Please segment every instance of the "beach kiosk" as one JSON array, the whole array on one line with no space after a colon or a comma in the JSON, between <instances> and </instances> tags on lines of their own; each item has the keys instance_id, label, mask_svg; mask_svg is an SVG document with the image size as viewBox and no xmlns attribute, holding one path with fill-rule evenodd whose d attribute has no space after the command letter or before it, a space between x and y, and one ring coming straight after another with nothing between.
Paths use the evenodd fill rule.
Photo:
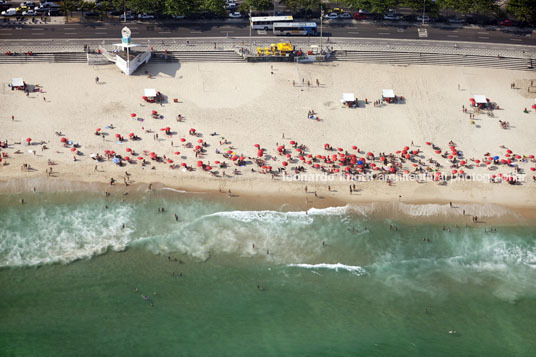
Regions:
<instances>
[{"instance_id":1,"label":"beach kiosk","mask_svg":"<svg viewBox=\"0 0 536 357\"><path fill-rule=\"evenodd\" d=\"M354 93L343 93L342 96L341 102L344 107L353 108L357 107L358 106L358 102L356 98L355 97Z\"/></svg>"},{"instance_id":2,"label":"beach kiosk","mask_svg":"<svg viewBox=\"0 0 536 357\"><path fill-rule=\"evenodd\" d=\"M383 89L382 92L382 100L386 101L389 103L393 103L396 101L396 97L393 90L391 89Z\"/></svg>"},{"instance_id":3,"label":"beach kiosk","mask_svg":"<svg viewBox=\"0 0 536 357\"><path fill-rule=\"evenodd\" d=\"M22 78L12 78L11 85L12 90L16 89L19 90L24 90L26 86L26 85Z\"/></svg>"},{"instance_id":4,"label":"beach kiosk","mask_svg":"<svg viewBox=\"0 0 536 357\"><path fill-rule=\"evenodd\" d=\"M483 109L489 106L489 99L485 97L487 96L481 95L474 95L473 98L470 98L471 106L474 107L478 107L482 109Z\"/></svg>"}]
</instances>

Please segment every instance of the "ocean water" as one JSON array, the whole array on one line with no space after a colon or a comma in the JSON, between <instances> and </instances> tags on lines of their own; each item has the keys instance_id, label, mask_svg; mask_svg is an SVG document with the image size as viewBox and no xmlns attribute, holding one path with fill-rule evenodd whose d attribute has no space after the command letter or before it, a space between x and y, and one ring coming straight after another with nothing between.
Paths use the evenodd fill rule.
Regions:
<instances>
[{"instance_id":1,"label":"ocean water","mask_svg":"<svg viewBox=\"0 0 536 357\"><path fill-rule=\"evenodd\" d=\"M498 227L496 231L488 232L495 215L505 214L500 209L472 206L486 222L478 225L451 224L445 231L442 224L426 224L422 219L417 222L411 217L438 217L450 209L440 205L350 206L303 211L288 205L245 204L236 199L219 199L169 191L160 191L136 195L104 197L92 193L24 194L25 205L19 204L20 195L0 195L0 355L60 356L65 355L307 356L536 356L536 227L524 224Z\"/></svg>"}]
</instances>

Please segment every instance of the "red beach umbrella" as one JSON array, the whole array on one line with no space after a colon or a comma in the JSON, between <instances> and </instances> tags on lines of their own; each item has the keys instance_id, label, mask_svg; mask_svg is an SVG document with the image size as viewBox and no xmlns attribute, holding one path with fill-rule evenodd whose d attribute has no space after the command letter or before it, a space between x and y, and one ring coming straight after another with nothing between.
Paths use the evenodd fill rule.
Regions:
<instances>
[{"instance_id":1,"label":"red beach umbrella","mask_svg":"<svg viewBox=\"0 0 536 357\"><path fill-rule=\"evenodd\" d=\"M465 165L466 163L466 161L465 160L461 160L460 163L461 165Z\"/></svg>"},{"instance_id":2,"label":"red beach umbrella","mask_svg":"<svg viewBox=\"0 0 536 357\"><path fill-rule=\"evenodd\" d=\"M31 142L31 138L27 138L26 140L29 144Z\"/></svg>"},{"instance_id":3,"label":"red beach umbrella","mask_svg":"<svg viewBox=\"0 0 536 357\"><path fill-rule=\"evenodd\" d=\"M464 170L460 170L459 172L460 174L464 174Z\"/></svg>"},{"instance_id":4,"label":"red beach umbrella","mask_svg":"<svg viewBox=\"0 0 536 357\"><path fill-rule=\"evenodd\" d=\"M109 150L105 150L104 152L105 154L109 154L111 152Z\"/></svg>"},{"instance_id":5,"label":"red beach umbrella","mask_svg":"<svg viewBox=\"0 0 536 357\"><path fill-rule=\"evenodd\" d=\"M152 110L152 114L157 114L157 111L156 110Z\"/></svg>"},{"instance_id":6,"label":"red beach umbrella","mask_svg":"<svg viewBox=\"0 0 536 357\"><path fill-rule=\"evenodd\" d=\"M115 134L116 139L117 138L120 138L120 134L116 133L118 134Z\"/></svg>"},{"instance_id":7,"label":"red beach umbrella","mask_svg":"<svg viewBox=\"0 0 536 357\"><path fill-rule=\"evenodd\" d=\"M508 149L507 152L509 154L513 153L512 152L512 150Z\"/></svg>"},{"instance_id":8,"label":"red beach umbrella","mask_svg":"<svg viewBox=\"0 0 536 357\"><path fill-rule=\"evenodd\" d=\"M196 150L200 150L201 148L201 146L197 145L197 147L196 145L194 149Z\"/></svg>"},{"instance_id":9,"label":"red beach umbrella","mask_svg":"<svg viewBox=\"0 0 536 357\"><path fill-rule=\"evenodd\" d=\"M132 118L136 117L136 114L135 113L131 113L130 115Z\"/></svg>"},{"instance_id":10,"label":"red beach umbrella","mask_svg":"<svg viewBox=\"0 0 536 357\"><path fill-rule=\"evenodd\" d=\"M141 160L145 159L144 158L140 156L136 158L141 161Z\"/></svg>"},{"instance_id":11,"label":"red beach umbrella","mask_svg":"<svg viewBox=\"0 0 536 357\"><path fill-rule=\"evenodd\" d=\"M532 171L536 171L536 168L535 167L531 167L530 170Z\"/></svg>"},{"instance_id":12,"label":"red beach umbrella","mask_svg":"<svg viewBox=\"0 0 536 357\"><path fill-rule=\"evenodd\" d=\"M297 143L293 140L291 140L290 143L292 145L296 144Z\"/></svg>"},{"instance_id":13,"label":"red beach umbrella","mask_svg":"<svg viewBox=\"0 0 536 357\"><path fill-rule=\"evenodd\" d=\"M184 138L180 138L181 143L182 142L185 142L187 140Z\"/></svg>"},{"instance_id":14,"label":"red beach umbrella","mask_svg":"<svg viewBox=\"0 0 536 357\"><path fill-rule=\"evenodd\" d=\"M220 164L220 161L217 160L213 162L216 164Z\"/></svg>"},{"instance_id":15,"label":"red beach umbrella","mask_svg":"<svg viewBox=\"0 0 536 357\"><path fill-rule=\"evenodd\" d=\"M426 142L426 145L431 145L431 142Z\"/></svg>"},{"instance_id":16,"label":"red beach umbrella","mask_svg":"<svg viewBox=\"0 0 536 357\"><path fill-rule=\"evenodd\" d=\"M454 174L456 174L458 171L455 169L453 169L452 172Z\"/></svg>"},{"instance_id":17,"label":"red beach umbrella","mask_svg":"<svg viewBox=\"0 0 536 357\"><path fill-rule=\"evenodd\" d=\"M63 137L59 140L63 143L64 143L68 141L67 138Z\"/></svg>"},{"instance_id":18,"label":"red beach umbrella","mask_svg":"<svg viewBox=\"0 0 536 357\"><path fill-rule=\"evenodd\" d=\"M208 171L212 170L212 167L211 166L207 166L204 168Z\"/></svg>"},{"instance_id":19,"label":"red beach umbrella","mask_svg":"<svg viewBox=\"0 0 536 357\"><path fill-rule=\"evenodd\" d=\"M338 148L338 151L341 152L343 151L343 148Z\"/></svg>"},{"instance_id":20,"label":"red beach umbrella","mask_svg":"<svg viewBox=\"0 0 536 357\"><path fill-rule=\"evenodd\" d=\"M203 162L201 161L197 161L197 167L201 167L203 164Z\"/></svg>"},{"instance_id":21,"label":"red beach umbrella","mask_svg":"<svg viewBox=\"0 0 536 357\"><path fill-rule=\"evenodd\" d=\"M286 155L287 158L291 158L292 155L290 154L286 154Z\"/></svg>"},{"instance_id":22,"label":"red beach umbrella","mask_svg":"<svg viewBox=\"0 0 536 357\"><path fill-rule=\"evenodd\" d=\"M173 153L176 155L180 155L180 153L181 152L177 151Z\"/></svg>"},{"instance_id":23,"label":"red beach umbrella","mask_svg":"<svg viewBox=\"0 0 536 357\"><path fill-rule=\"evenodd\" d=\"M187 164L183 162L184 163L179 164L183 167L186 167L187 165Z\"/></svg>"},{"instance_id":24,"label":"red beach umbrella","mask_svg":"<svg viewBox=\"0 0 536 357\"><path fill-rule=\"evenodd\" d=\"M284 161L282 163L283 166L288 166L288 162Z\"/></svg>"},{"instance_id":25,"label":"red beach umbrella","mask_svg":"<svg viewBox=\"0 0 536 357\"><path fill-rule=\"evenodd\" d=\"M126 148L126 152L132 152L132 149L130 148Z\"/></svg>"},{"instance_id":26,"label":"red beach umbrella","mask_svg":"<svg viewBox=\"0 0 536 357\"><path fill-rule=\"evenodd\" d=\"M202 139L198 139L197 143L198 142L199 143L203 143L203 140Z\"/></svg>"},{"instance_id":27,"label":"red beach umbrella","mask_svg":"<svg viewBox=\"0 0 536 357\"><path fill-rule=\"evenodd\" d=\"M409 150L409 148L410 147L406 146L405 145L404 150L408 151L406 150Z\"/></svg>"},{"instance_id":28,"label":"red beach umbrella","mask_svg":"<svg viewBox=\"0 0 536 357\"><path fill-rule=\"evenodd\" d=\"M124 160L128 162L130 161L130 157L126 156L128 157L124 157Z\"/></svg>"},{"instance_id":29,"label":"red beach umbrella","mask_svg":"<svg viewBox=\"0 0 536 357\"><path fill-rule=\"evenodd\" d=\"M169 159L166 161L169 163L173 163L173 160Z\"/></svg>"},{"instance_id":30,"label":"red beach umbrella","mask_svg":"<svg viewBox=\"0 0 536 357\"><path fill-rule=\"evenodd\" d=\"M134 133L129 133L129 137L133 137L134 135Z\"/></svg>"},{"instance_id":31,"label":"red beach umbrella","mask_svg":"<svg viewBox=\"0 0 536 357\"><path fill-rule=\"evenodd\" d=\"M353 145L355 146L352 146L353 151L354 150L357 150L357 146Z\"/></svg>"},{"instance_id":32,"label":"red beach umbrella","mask_svg":"<svg viewBox=\"0 0 536 357\"><path fill-rule=\"evenodd\" d=\"M258 144L254 144L254 147L259 148L260 148L260 145Z\"/></svg>"},{"instance_id":33,"label":"red beach umbrella","mask_svg":"<svg viewBox=\"0 0 536 357\"><path fill-rule=\"evenodd\" d=\"M96 132L100 132L101 130L101 128L97 128L96 131Z\"/></svg>"},{"instance_id":34,"label":"red beach umbrella","mask_svg":"<svg viewBox=\"0 0 536 357\"><path fill-rule=\"evenodd\" d=\"M263 156L263 150L258 150L257 155L258 156L260 157Z\"/></svg>"},{"instance_id":35,"label":"red beach umbrella","mask_svg":"<svg viewBox=\"0 0 536 357\"><path fill-rule=\"evenodd\" d=\"M71 147L71 152L75 152L77 149L73 147L72 149Z\"/></svg>"}]
</instances>

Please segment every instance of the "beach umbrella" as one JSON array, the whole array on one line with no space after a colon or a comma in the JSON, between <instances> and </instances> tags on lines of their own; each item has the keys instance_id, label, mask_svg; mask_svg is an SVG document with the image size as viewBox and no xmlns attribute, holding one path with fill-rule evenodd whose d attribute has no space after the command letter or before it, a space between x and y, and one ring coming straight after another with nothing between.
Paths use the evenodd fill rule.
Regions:
<instances>
[{"instance_id":1,"label":"beach umbrella","mask_svg":"<svg viewBox=\"0 0 536 357\"><path fill-rule=\"evenodd\" d=\"M26 140L29 144L30 143L32 139L31 138L27 138Z\"/></svg>"},{"instance_id":2,"label":"beach umbrella","mask_svg":"<svg viewBox=\"0 0 536 357\"><path fill-rule=\"evenodd\" d=\"M337 150L340 152L344 151L342 150L344 149L339 147Z\"/></svg>"},{"instance_id":3,"label":"beach umbrella","mask_svg":"<svg viewBox=\"0 0 536 357\"><path fill-rule=\"evenodd\" d=\"M173 163L173 160L169 159L166 161L169 163Z\"/></svg>"},{"instance_id":4,"label":"beach umbrella","mask_svg":"<svg viewBox=\"0 0 536 357\"><path fill-rule=\"evenodd\" d=\"M460 174L464 174L464 170L460 170L459 172Z\"/></svg>"},{"instance_id":5,"label":"beach umbrella","mask_svg":"<svg viewBox=\"0 0 536 357\"><path fill-rule=\"evenodd\" d=\"M530 170L532 171L536 171L536 168L535 167L531 167Z\"/></svg>"},{"instance_id":6,"label":"beach umbrella","mask_svg":"<svg viewBox=\"0 0 536 357\"><path fill-rule=\"evenodd\" d=\"M431 142L426 142L426 145L431 145Z\"/></svg>"},{"instance_id":7,"label":"beach umbrella","mask_svg":"<svg viewBox=\"0 0 536 357\"><path fill-rule=\"evenodd\" d=\"M201 161L197 161L197 167L201 167L203 164L203 162Z\"/></svg>"},{"instance_id":8,"label":"beach umbrella","mask_svg":"<svg viewBox=\"0 0 536 357\"><path fill-rule=\"evenodd\" d=\"M458 171L455 169L453 169L452 172L454 174L456 174Z\"/></svg>"},{"instance_id":9,"label":"beach umbrella","mask_svg":"<svg viewBox=\"0 0 536 357\"><path fill-rule=\"evenodd\" d=\"M263 150L258 150L257 155L258 156L260 157L263 156Z\"/></svg>"},{"instance_id":10,"label":"beach umbrella","mask_svg":"<svg viewBox=\"0 0 536 357\"><path fill-rule=\"evenodd\" d=\"M180 153L181 152L177 151L173 153L176 155L180 155Z\"/></svg>"},{"instance_id":11,"label":"beach umbrella","mask_svg":"<svg viewBox=\"0 0 536 357\"><path fill-rule=\"evenodd\" d=\"M71 152L77 151L75 150L77 149L73 147L72 149L71 147Z\"/></svg>"},{"instance_id":12,"label":"beach umbrella","mask_svg":"<svg viewBox=\"0 0 536 357\"><path fill-rule=\"evenodd\" d=\"M196 129L192 128L191 127L190 131L195 133L196 131Z\"/></svg>"},{"instance_id":13,"label":"beach umbrella","mask_svg":"<svg viewBox=\"0 0 536 357\"><path fill-rule=\"evenodd\" d=\"M217 160L213 162L216 164L220 164L220 161Z\"/></svg>"},{"instance_id":14,"label":"beach umbrella","mask_svg":"<svg viewBox=\"0 0 536 357\"><path fill-rule=\"evenodd\" d=\"M115 134L116 139L117 138L120 138L120 134L116 133L118 134Z\"/></svg>"},{"instance_id":15,"label":"beach umbrella","mask_svg":"<svg viewBox=\"0 0 536 357\"><path fill-rule=\"evenodd\" d=\"M391 167L390 170L391 173L395 173L396 171L397 170L393 167Z\"/></svg>"},{"instance_id":16,"label":"beach umbrella","mask_svg":"<svg viewBox=\"0 0 536 357\"><path fill-rule=\"evenodd\" d=\"M395 152L397 153L395 154L400 154L402 152L399 150Z\"/></svg>"},{"instance_id":17,"label":"beach umbrella","mask_svg":"<svg viewBox=\"0 0 536 357\"><path fill-rule=\"evenodd\" d=\"M305 161L305 157L301 156L300 155L299 160L304 161Z\"/></svg>"},{"instance_id":18,"label":"beach umbrella","mask_svg":"<svg viewBox=\"0 0 536 357\"><path fill-rule=\"evenodd\" d=\"M493 160L498 160L499 158L499 156L495 156L494 155Z\"/></svg>"},{"instance_id":19,"label":"beach umbrella","mask_svg":"<svg viewBox=\"0 0 536 357\"><path fill-rule=\"evenodd\" d=\"M409 150L409 148L410 147L406 146L405 145L404 150L408 151L406 150Z\"/></svg>"},{"instance_id":20,"label":"beach umbrella","mask_svg":"<svg viewBox=\"0 0 536 357\"><path fill-rule=\"evenodd\" d=\"M284 161L282 163L283 166L287 166L288 164L288 162Z\"/></svg>"},{"instance_id":21,"label":"beach umbrella","mask_svg":"<svg viewBox=\"0 0 536 357\"><path fill-rule=\"evenodd\" d=\"M509 154L513 153L512 152L512 150L508 149L507 152Z\"/></svg>"},{"instance_id":22,"label":"beach umbrella","mask_svg":"<svg viewBox=\"0 0 536 357\"><path fill-rule=\"evenodd\" d=\"M202 139L198 139L197 143L198 142L199 143L203 143L203 140Z\"/></svg>"},{"instance_id":23,"label":"beach umbrella","mask_svg":"<svg viewBox=\"0 0 536 357\"><path fill-rule=\"evenodd\" d=\"M133 137L134 135L134 133L129 133L129 137Z\"/></svg>"},{"instance_id":24,"label":"beach umbrella","mask_svg":"<svg viewBox=\"0 0 536 357\"><path fill-rule=\"evenodd\" d=\"M116 164L120 163L120 159L118 158L114 158L113 161L114 164Z\"/></svg>"},{"instance_id":25,"label":"beach umbrella","mask_svg":"<svg viewBox=\"0 0 536 357\"><path fill-rule=\"evenodd\" d=\"M59 140L63 143L64 143L68 141L67 138L63 137Z\"/></svg>"},{"instance_id":26,"label":"beach umbrella","mask_svg":"<svg viewBox=\"0 0 536 357\"><path fill-rule=\"evenodd\" d=\"M487 165L490 165L492 163L488 161L484 163Z\"/></svg>"},{"instance_id":27,"label":"beach umbrella","mask_svg":"<svg viewBox=\"0 0 536 357\"><path fill-rule=\"evenodd\" d=\"M514 156L516 159L520 159L522 157L520 155L516 155Z\"/></svg>"},{"instance_id":28,"label":"beach umbrella","mask_svg":"<svg viewBox=\"0 0 536 357\"><path fill-rule=\"evenodd\" d=\"M152 113L153 115L158 113L157 112L156 110L152 110Z\"/></svg>"},{"instance_id":29,"label":"beach umbrella","mask_svg":"<svg viewBox=\"0 0 536 357\"><path fill-rule=\"evenodd\" d=\"M145 159L144 158L140 156L136 158L141 161L141 160Z\"/></svg>"},{"instance_id":30,"label":"beach umbrella","mask_svg":"<svg viewBox=\"0 0 536 357\"><path fill-rule=\"evenodd\" d=\"M406 154L405 158L408 159L412 158L411 157L410 154Z\"/></svg>"},{"instance_id":31,"label":"beach umbrella","mask_svg":"<svg viewBox=\"0 0 536 357\"><path fill-rule=\"evenodd\" d=\"M97 128L96 131L96 132L100 132L101 130L101 128Z\"/></svg>"},{"instance_id":32,"label":"beach umbrella","mask_svg":"<svg viewBox=\"0 0 536 357\"><path fill-rule=\"evenodd\" d=\"M160 131L165 131L165 128L160 128Z\"/></svg>"},{"instance_id":33,"label":"beach umbrella","mask_svg":"<svg viewBox=\"0 0 536 357\"><path fill-rule=\"evenodd\" d=\"M183 162L184 163L179 164L183 167L186 167L187 165L187 164Z\"/></svg>"},{"instance_id":34,"label":"beach umbrella","mask_svg":"<svg viewBox=\"0 0 536 357\"><path fill-rule=\"evenodd\" d=\"M480 163L480 160L476 159L478 160L475 160L475 163L478 164Z\"/></svg>"},{"instance_id":35,"label":"beach umbrella","mask_svg":"<svg viewBox=\"0 0 536 357\"><path fill-rule=\"evenodd\" d=\"M128 162L130 161L130 156L129 158L128 156L123 159Z\"/></svg>"},{"instance_id":36,"label":"beach umbrella","mask_svg":"<svg viewBox=\"0 0 536 357\"><path fill-rule=\"evenodd\" d=\"M194 149L196 150L200 150L201 148L201 146L197 145L197 147L196 145Z\"/></svg>"},{"instance_id":37,"label":"beach umbrella","mask_svg":"<svg viewBox=\"0 0 536 357\"><path fill-rule=\"evenodd\" d=\"M353 151L354 150L357 150L357 146L353 145L355 146L352 146Z\"/></svg>"},{"instance_id":38,"label":"beach umbrella","mask_svg":"<svg viewBox=\"0 0 536 357\"><path fill-rule=\"evenodd\" d=\"M109 150L105 150L104 152L105 154L109 154L111 152Z\"/></svg>"},{"instance_id":39,"label":"beach umbrella","mask_svg":"<svg viewBox=\"0 0 536 357\"><path fill-rule=\"evenodd\" d=\"M453 159L453 155L448 155L448 159Z\"/></svg>"},{"instance_id":40,"label":"beach umbrella","mask_svg":"<svg viewBox=\"0 0 536 357\"><path fill-rule=\"evenodd\" d=\"M321 166L318 164L314 164L314 168L318 168Z\"/></svg>"},{"instance_id":41,"label":"beach umbrella","mask_svg":"<svg viewBox=\"0 0 536 357\"><path fill-rule=\"evenodd\" d=\"M529 159L530 157L531 159L535 157L534 155L529 155Z\"/></svg>"},{"instance_id":42,"label":"beach umbrella","mask_svg":"<svg viewBox=\"0 0 536 357\"><path fill-rule=\"evenodd\" d=\"M291 140L290 143L292 145L296 144L297 143L293 140Z\"/></svg>"},{"instance_id":43,"label":"beach umbrella","mask_svg":"<svg viewBox=\"0 0 536 357\"><path fill-rule=\"evenodd\" d=\"M212 167L211 166L207 166L204 168L208 171L212 170Z\"/></svg>"},{"instance_id":44,"label":"beach umbrella","mask_svg":"<svg viewBox=\"0 0 536 357\"><path fill-rule=\"evenodd\" d=\"M505 154L505 157L510 157L510 154Z\"/></svg>"},{"instance_id":45,"label":"beach umbrella","mask_svg":"<svg viewBox=\"0 0 536 357\"><path fill-rule=\"evenodd\" d=\"M136 114L135 113L131 113L130 115L132 118L136 117Z\"/></svg>"},{"instance_id":46,"label":"beach umbrella","mask_svg":"<svg viewBox=\"0 0 536 357\"><path fill-rule=\"evenodd\" d=\"M112 155L115 155L116 154L115 151L111 150L113 151L110 151L111 156Z\"/></svg>"},{"instance_id":47,"label":"beach umbrella","mask_svg":"<svg viewBox=\"0 0 536 357\"><path fill-rule=\"evenodd\" d=\"M413 150L413 154L416 155L419 153L419 150Z\"/></svg>"},{"instance_id":48,"label":"beach umbrella","mask_svg":"<svg viewBox=\"0 0 536 357\"><path fill-rule=\"evenodd\" d=\"M130 148L126 148L126 152L132 152L132 149Z\"/></svg>"},{"instance_id":49,"label":"beach umbrella","mask_svg":"<svg viewBox=\"0 0 536 357\"><path fill-rule=\"evenodd\" d=\"M460 163L461 165L465 165L466 163L466 161L465 160L461 160Z\"/></svg>"},{"instance_id":50,"label":"beach umbrella","mask_svg":"<svg viewBox=\"0 0 536 357\"><path fill-rule=\"evenodd\" d=\"M240 161L246 160L245 159L245 157L243 156L241 156L239 157Z\"/></svg>"},{"instance_id":51,"label":"beach umbrella","mask_svg":"<svg viewBox=\"0 0 536 357\"><path fill-rule=\"evenodd\" d=\"M185 142L187 140L184 138L180 138L181 143L182 142Z\"/></svg>"},{"instance_id":52,"label":"beach umbrella","mask_svg":"<svg viewBox=\"0 0 536 357\"><path fill-rule=\"evenodd\" d=\"M254 147L259 148L260 148L260 145L258 144L254 144Z\"/></svg>"}]
</instances>

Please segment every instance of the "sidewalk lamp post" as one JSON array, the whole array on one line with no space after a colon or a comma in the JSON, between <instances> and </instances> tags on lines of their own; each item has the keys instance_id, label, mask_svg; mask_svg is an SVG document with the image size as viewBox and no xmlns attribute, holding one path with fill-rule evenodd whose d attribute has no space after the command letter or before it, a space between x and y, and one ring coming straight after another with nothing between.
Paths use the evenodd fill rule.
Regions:
<instances>
[{"instance_id":1,"label":"sidewalk lamp post","mask_svg":"<svg viewBox=\"0 0 536 357\"><path fill-rule=\"evenodd\" d=\"M424 15L425 17L425 10L426 0L423 0L423 8L422 23L423 27L425 23Z\"/></svg>"},{"instance_id":2,"label":"sidewalk lamp post","mask_svg":"<svg viewBox=\"0 0 536 357\"><path fill-rule=\"evenodd\" d=\"M249 9L249 13L248 11L250 25L249 26L249 54L251 54L252 48L252 29L251 20L252 8L250 5Z\"/></svg>"},{"instance_id":3,"label":"sidewalk lamp post","mask_svg":"<svg viewBox=\"0 0 536 357\"><path fill-rule=\"evenodd\" d=\"M323 24L324 10L322 7L321 11L321 15L320 22L321 23L320 30L320 53L322 53L322 46L323 28Z\"/></svg>"}]
</instances>

